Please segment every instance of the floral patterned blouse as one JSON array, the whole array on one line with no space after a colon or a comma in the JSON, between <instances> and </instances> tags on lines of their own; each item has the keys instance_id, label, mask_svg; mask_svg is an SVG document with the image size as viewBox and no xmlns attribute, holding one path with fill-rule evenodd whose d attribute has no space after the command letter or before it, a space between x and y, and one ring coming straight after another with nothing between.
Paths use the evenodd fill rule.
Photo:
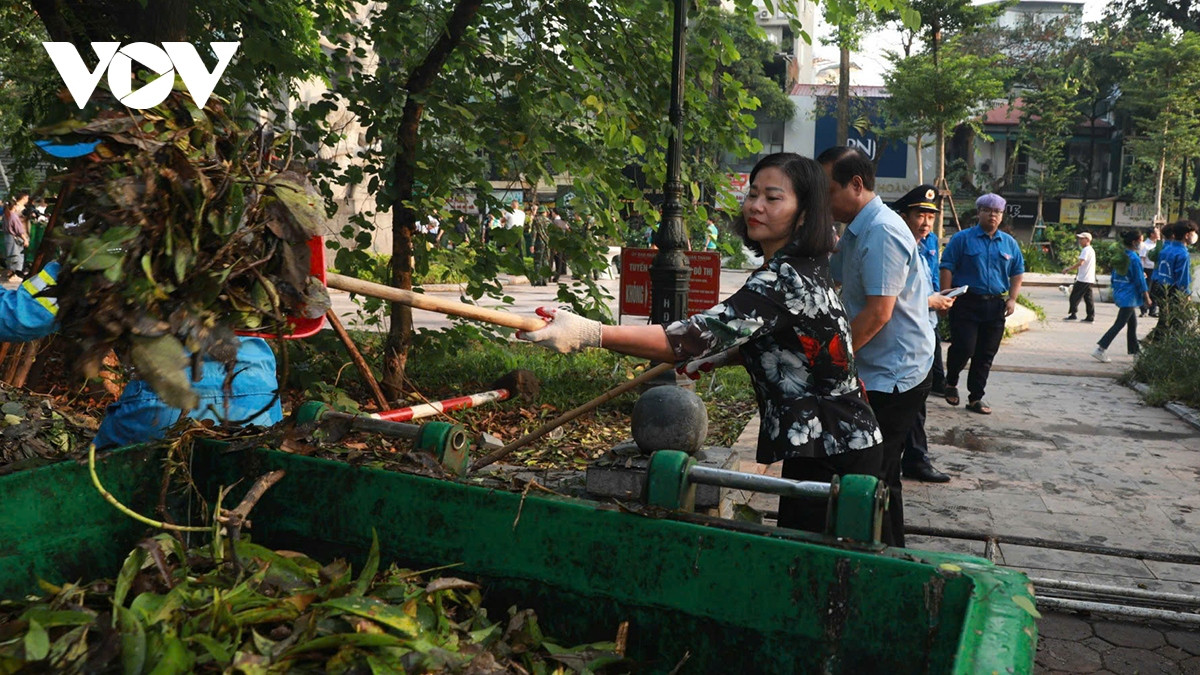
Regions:
<instances>
[{"instance_id":1,"label":"floral patterned blouse","mask_svg":"<svg viewBox=\"0 0 1200 675\"><path fill-rule=\"evenodd\" d=\"M740 346L742 360L753 382L761 420L757 454L758 463L770 463L788 458L829 456L875 446L883 438L857 377L851 346L849 322L840 301L829 280L827 260L798 256L786 247L750 276L745 285L725 301L704 312L666 326L666 334L678 361L686 362Z\"/></svg>"}]
</instances>

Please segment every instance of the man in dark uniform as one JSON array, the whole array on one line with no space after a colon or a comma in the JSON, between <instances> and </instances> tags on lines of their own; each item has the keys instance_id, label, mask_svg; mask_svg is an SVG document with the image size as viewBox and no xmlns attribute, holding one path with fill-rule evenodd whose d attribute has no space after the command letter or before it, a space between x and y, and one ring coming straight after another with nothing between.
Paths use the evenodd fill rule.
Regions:
<instances>
[{"instance_id":1,"label":"man in dark uniform","mask_svg":"<svg viewBox=\"0 0 1200 675\"><path fill-rule=\"evenodd\" d=\"M1004 334L1005 319L1014 312L1023 280L1024 262L1020 247L1013 237L999 230L1006 203L1001 196L988 192L977 199L978 225L954 234L945 248L940 266L940 282L943 289L967 285L969 290L957 299L949 314L951 345L947 354L945 400L952 406L960 402L957 386L960 373L970 359L967 410L981 414L991 414L991 408L983 399L991 365Z\"/></svg>"},{"instance_id":2,"label":"man in dark uniform","mask_svg":"<svg viewBox=\"0 0 1200 675\"><path fill-rule=\"evenodd\" d=\"M932 185L924 184L916 187L891 205L912 231L935 293L939 291L938 250L937 238L932 229L936 215L939 211L937 192ZM928 453L928 442L925 430L927 411L924 402L917 414L916 421L905 442L901 462L903 477L927 482L943 483L950 481L950 476L934 468ZM934 326L935 341L934 358L931 374L932 390L940 394L944 392L944 370L941 355L940 340L937 335L937 314L932 311L934 303L949 304L949 299L931 297L930 323Z\"/></svg>"}]
</instances>

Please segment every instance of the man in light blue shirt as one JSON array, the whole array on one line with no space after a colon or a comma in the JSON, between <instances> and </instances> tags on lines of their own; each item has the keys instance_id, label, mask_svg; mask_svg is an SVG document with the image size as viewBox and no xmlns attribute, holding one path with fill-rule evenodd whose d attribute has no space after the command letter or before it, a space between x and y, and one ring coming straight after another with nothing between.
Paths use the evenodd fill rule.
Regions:
<instances>
[{"instance_id":1,"label":"man in light blue shirt","mask_svg":"<svg viewBox=\"0 0 1200 675\"><path fill-rule=\"evenodd\" d=\"M929 319L928 298L933 291L928 274L922 264L916 240L901 217L885 205L874 192L874 166L861 150L841 146L828 149L817 158L831 179L831 207L836 220L849 224L830 263L832 276L841 286L842 300L850 320L855 361L883 435L885 480L889 488L888 516L884 524L883 542L896 546L904 546L900 459L903 445L928 394L934 346L933 327Z\"/></svg>"}]
</instances>

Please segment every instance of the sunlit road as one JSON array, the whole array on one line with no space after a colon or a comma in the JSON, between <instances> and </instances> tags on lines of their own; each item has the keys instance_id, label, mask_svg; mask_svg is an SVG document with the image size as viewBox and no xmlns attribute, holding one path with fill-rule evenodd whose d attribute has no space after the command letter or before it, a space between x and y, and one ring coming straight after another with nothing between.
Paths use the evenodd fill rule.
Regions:
<instances>
[{"instance_id":1,"label":"sunlit road","mask_svg":"<svg viewBox=\"0 0 1200 675\"><path fill-rule=\"evenodd\" d=\"M526 284L522 278L521 283L504 284L505 293L513 300L512 304L505 304L497 300L485 298L477 302L480 306L508 311L527 316L534 316L536 307L555 304L559 283L536 287ZM366 328L361 322L356 304L347 293L331 289L330 293L334 308L345 326L352 328ZM414 325L419 328L441 329L451 325L451 318L439 313L413 309ZM722 270L720 297L724 298L736 291L745 281L749 271ZM614 272L610 275L602 275L599 283L612 297L608 305L615 316L617 308L617 295L619 283ZM428 295L455 301L460 301L460 292L453 290L428 290ZM625 317L622 323L640 323L646 320L640 317ZM569 286L576 282L568 275L559 282ZM501 277L502 284L509 277Z\"/></svg>"}]
</instances>

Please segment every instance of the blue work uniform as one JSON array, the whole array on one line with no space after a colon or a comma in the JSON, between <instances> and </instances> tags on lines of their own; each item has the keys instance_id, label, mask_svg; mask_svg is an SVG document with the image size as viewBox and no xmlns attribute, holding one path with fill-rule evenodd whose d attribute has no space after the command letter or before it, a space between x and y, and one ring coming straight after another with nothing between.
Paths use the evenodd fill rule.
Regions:
<instances>
[{"instance_id":1,"label":"blue work uniform","mask_svg":"<svg viewBox=\"0 0 1200 675\"><path fill-rule=\"evenodd\" d=\"M1167 240L1159 253L1154 271L1151 277L1150 292L1159 313L1158 323L1146 338L1147 343L1155 341L1165 332L1175 331L1181 326L1186 315L1180 311L1179 305L1188 301L1191 291L1191 262L1185 243L1177 240Z\"/></svg>"},{"instance_id":2,"label":"blue work uniform","mask_svg":"<svg viewBox=\"0 0 1200 675\"><path fill-rule=\"evenodd\" d=\"M919 245L919 250L927 265L930 272L930 278L932 286L932 290L936 292L941 290L939 275L939 255L938 246L939 242L937 236L934 232L930 232L921 241Z\"/></svg>"},{"instance_id":3,"label":"blue work uniform","mask_svg":"<svg viewBox=\"0 0 1200 675\"><path fill-rule=\"evenodd\" d=\"M282 408L276 392L278 388L275 357L269 345L261 338L240 337L230 396L226 397L223 390L226 373L224 365L206 358L202 362L201 379L190 383L200 398L198 407L185 413L191 419L263 426L272 426L282 420ZM144 380L132 379L126 385L119 400L109 406L94 441L98 448L127 445L162 438L167 430L185 414L183 410L168 405L158 397Z\"/></svg>"},{"instance_id":4,"label":"blue work uniform","mask_svg":"<svg viewBox=\"0 0 1200 675\"><path fill-rule=\"evenodd\" d=\"M1139 307L1143 304L1145 293L1149 291L1140 258L1136 251L1125 249L1125 255L1130 261L1129 268L1123 273L1114 269L1111 275L1111 284L1114 303L1119 308Z\"/></svg>"},{"instance_id":5,"label":"blue work uniform","mask_svg":"<svg viewBox=\"0 0 1200 675\"><path fill-rule=\"evenodd\" d=\"M282 409L276 393L278 388L275 357L268 344L260 338L240 338L230 397L222 391L227 371L221 363L203 359L201 379L191 384L201 399L198 408L187 412L187 416L199 420L225 421L264 426L272 425L282 420ZM156 395L145 381L134 378L127 383L119 400L109 406L94 441L98 448L127 445L159 439L184 414L183 410L169 406ZM43 292L55 285L60 263L51 262L38 274L22 283L17 289L5 291L0 296L0 341L27 341L44 337L55 330L58 309L57 300Z\"/></svg>"},{"instance_id":6,"label":"blue work uniform","mask_svg":"<svg viewBox=\"0 0 1200 675\"><path fill-rule=\"evenodd\" d=\"M55 285L60 263L52 262L36 275L28 279L12 290L4 290L0 298L0 342L24 342L41 338L53 332L58 309L56 298L42 293Z\"/></svg>"},{"instance_id":7,"label":"blue work uniform","mask_svg":"<svg viewBox=\"0 0 1200 675\"><path fill-rule=\"evenodd\" d=\"M1019 245L1013 237L998 230L990 237L977 225L952 235L943 252L939 268L951 270L954 287L969 285L969 294L986 295L1001 295L1009 290L1011 278L1024 273L1024 261Z\"/></svg>"},{"instance_id":8,"label":"blue work uniform","mask_svg":"<svg viewBox=\"0 0 1200 675\"><path fill-rule=\"evenodd\" d=\"M1140 347L1137 338L1137 314L1136 309L1142 305L1147 289L1147 284L1141 259L1136 251L1126 249L1127 266L1124 272L1114 268L1111 275L1111 285L1114 303L1119 307L1117 317L1113 324L1097 343L1101 350L1106 350L1123 328L1127 328L1127 351L1131 354L1138 354Z\"/></svg>"},{"instance_id":9,"label":"blue work uniform","mask_svg":"<svg viewBox=\"0 0 1200 675\"><path fill-rule=\"evenodd\" d=\"M1185 244L1181 241L1166 241L1158 256L1151 282L1174 287L1189 293L1191 288L1191 261Z\"/></svg>"},{"instance_id":10,"label":"blue work uniform","mask_svg":"<svg viewBox=\"0 0 1200 675\"><path fill-rule=\"evenodd\" d=\"M954 287L968 285L968 292L958 297L948 314L951 336L951 343L946 360L946 387L957 387L960 372L970 360L968 379L969 402L982 400L993 360L1004 334L1006 299L1002 296L1009 290L1012 278L1024 274L1024 260L1019 245L1013 237L999 230L990 235L977 225L952 235L943 252L940 267L950 271Z\"/></svg>"}]
</instances>

